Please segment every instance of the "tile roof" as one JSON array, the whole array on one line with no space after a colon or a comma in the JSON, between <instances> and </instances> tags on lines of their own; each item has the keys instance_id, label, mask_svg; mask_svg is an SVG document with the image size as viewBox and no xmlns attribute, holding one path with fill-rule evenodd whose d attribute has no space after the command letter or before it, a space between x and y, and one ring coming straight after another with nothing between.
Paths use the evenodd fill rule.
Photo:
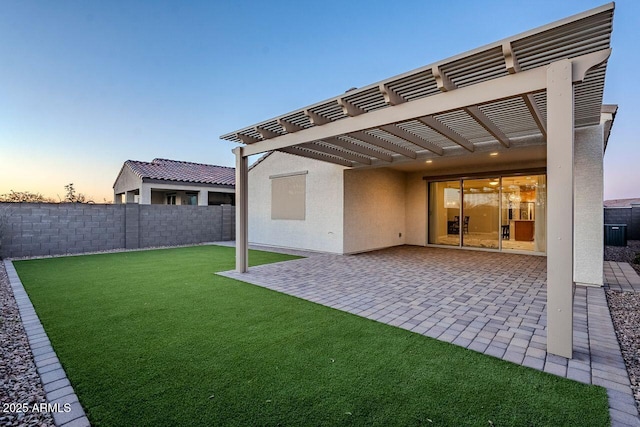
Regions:
<instances>
[{"instance_id":1,"label":"tile roof","mask_svg":"<svg viewBox=\"0 0 640 427\"><path fill-rule=\"evenodd\" d=\"M182 182L212 184L218 185L235 186L235 168L229 167L173 160L157 158L150 162L127 160L124 165L128 165L135 174L142 178Z\"/></svg>"}]
</instances>

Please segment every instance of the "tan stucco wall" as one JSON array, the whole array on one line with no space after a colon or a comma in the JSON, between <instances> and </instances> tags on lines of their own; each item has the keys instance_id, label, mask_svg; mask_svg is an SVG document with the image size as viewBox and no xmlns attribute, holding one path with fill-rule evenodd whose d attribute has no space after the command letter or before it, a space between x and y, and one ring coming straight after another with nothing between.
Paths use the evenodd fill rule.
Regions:
<instances>
[{"instance_id":1,"label":"tan stucco wall","mask_svg":"<svg viewBox=\"0 0 640 427\"><path fill-rule=\"evenodd\" d=\"M405 244L426 245L428 232L427 197L427 183L423 178L429 175L428 171L408 173L383 168L350 170L330 164L281 153L273 153L249 172L249 239L251 243L338 253L352 253ZM602 283L603 214L602 209L602 129L598 126L576 131L575 146L576 191L575 200L575 282L598 285ZM271 220L271 175L303 172L308 171L306 175L306 220ZM529 164L516 164L498 168L502 170L545 166L543 161ZM479 221L469 226L480 232L483 224ZM487 220L493 224L498 220L493 217Z\"/></svg>"},{"instance_id":2,"label":"tan stucco wall","mask_svg":"<svg viewBox=\"0 0 640 427\"><path fill-rule=\"evenodd\" d=\"M327 163L279 152L274 152L249 171L248 186L249 210L249 224L248 241L252 243L336 253L343 253L343 172L343 167ZM306 175L306 214L304 220L271 220L271 175L303 172L308 171Z\"/></svg>"},{"instance_id":3,"label":"tan stucco wall","mask_svg":"<svg viewBox=\"0 0 640 427\"><path fill-rule=\"evenodd\" d=\"M406 181L405 204L406 202L405 220L406 236L405 243L412 245L419 245L423 246L427 244L427 183L423 178L424 172L407 174Z\"/></svg>"},{"instance_id":4,"label":"tan stucco wall","mask_svg":"<svg viewBox=\"0 0 640 427\"><path fill-rule=\"evenodd\" d=\"M142 180L138 176L134 174L128 166L124 166L121 171L115 182L114 187L114 194L120 194L129 191L138 190L141 186Z\"/></svg>"},{"instance_id":5,"label":"tan stucco wall","mask_svg":"<svg viewBox=\"0 0 640 427\"><path fill-rule=\"evenodd\" d=\"M604 281L603 272L604 241L603 176L603 141L604 135L602 125L575 130L574 147L574 280L577 283L602 286Z\"/></svg>"},{"instance_id":6,"label":"tan stucco wall","mask_svg":"<svg viewBox=\"0 0 640 427\"><path fill-rule=\"evenodd\" d=\"M388 169L371 169L367 170L345 170L344 175L344 253L351 253L364 251L404 244L406 240L405 219L406 208L405 199L406 177L405 173Z\"/></svg>"}]
</instances>

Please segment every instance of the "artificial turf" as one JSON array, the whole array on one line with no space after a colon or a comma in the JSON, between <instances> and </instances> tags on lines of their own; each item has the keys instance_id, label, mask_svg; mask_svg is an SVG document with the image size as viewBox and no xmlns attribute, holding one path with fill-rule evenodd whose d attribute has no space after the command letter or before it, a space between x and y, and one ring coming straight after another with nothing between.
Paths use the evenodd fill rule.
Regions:
<instances>
[{"instance_id":1,"label":"artificial turf","mask_svg":"<svg viewBox=\"0 0 640 427\"><path fill-rule=\"evenodd\" d=\"M93 426L253 426L349 426L353 425L380 426L606 426L609 420L606 391L516 365L429 338L214 274L234 267L234 248L198 245L198 247L56 258L15 262L15 266ZM254 251L249 255L252 265L296 258L285 255Z\"/></svg>"}]
</instances>

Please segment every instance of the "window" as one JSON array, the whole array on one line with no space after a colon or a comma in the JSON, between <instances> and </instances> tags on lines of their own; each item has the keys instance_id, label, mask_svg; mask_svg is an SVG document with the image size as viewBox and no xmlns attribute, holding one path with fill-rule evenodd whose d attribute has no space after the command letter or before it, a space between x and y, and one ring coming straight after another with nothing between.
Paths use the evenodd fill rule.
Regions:
<instances>
[{"instance_id":1,"label":"window","mask_svg":"<svg viewBox=\"0 0 640 427\"><path fill-rule=\"evenodd\" d=\"M167 195L167 204L170 205L176 205L176 195L174 194L169 194L171 195Z\"/></svg>"},{"instance_id":2,"label":"window","mask_svg":"<svg viewBox=\"0 0 640 427\"><path fill-rule=\"evenodd\" d=\"M197 205L198 203L197 197L198 199L198 194L196 193L187 193L186 196L186 204L189 205Z\"/></svg>"},{"instance_id":3,"label":"window","mask_svg":"<svg viewBox=\"0 0 640 427\"><path fill-rule=\"evenodd\" d=\"M290 174L271 176L271 219L277 220L281 219L288 220L305 220L306 206L305 200L306 198L306 177L307 171Z\"/></svg>"}]
</instances>

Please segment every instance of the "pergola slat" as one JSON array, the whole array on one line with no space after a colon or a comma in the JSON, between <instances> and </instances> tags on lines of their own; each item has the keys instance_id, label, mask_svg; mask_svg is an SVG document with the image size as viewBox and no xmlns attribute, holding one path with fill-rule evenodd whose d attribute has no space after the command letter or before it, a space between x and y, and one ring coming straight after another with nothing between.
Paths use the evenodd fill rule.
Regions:
<instances>
[{"instance_id":1,"label":"pergola slat","mask_svg":"<svg viewBox=\"0 0 640 427\"><path fill-rule=\"evenodd\" d=\"M588 78L581 81L574 76L584 74L593 64L595 56L607 57L612 28L613 4L608 4L556 22L433 64L357 89L353 89L339 96L226 135L221 138L250 145L247 153L261 153L263 148L276 149L324 140L328 144L336 147L334 154L360 166L368 164L355 161L354 156L390 162L393 157L383 151L394 153L404 158L416 158L411 145L442 155L455 144L470 152L475 150L474 143L483 143L492 137L505 147L511 147L511 138L527 135L536 131L546 138L545 86L540 84L545 66L561 58L570 58L573 64L574 82L580 81L575 90L575 124L581 126L598 123L604 84L605 65L589 72ZM528 115L519 108L518 115L494 112L491 117L484 110L484 105L501 101L517 96ZM421 132L429 137L416 135L397 125L418 119L426 126ZM516 90L520 80L505 77L531 72L538 76L527 75L527 84ZM449 102L452 98L442 96L443 92L458 91L471 88L460 93L457 104ZM393 136L386 142L384 134L372 135L366 132L370 129L380 129ZM353 150L344 147L348 142L340 136L351 136L362 143L351 142ZM459 111L472 119L479 127L463 117L447 113ZM441 123L435 116L446 113L450 118ZM426 128L437 132L440 137L433 139ZM482 88L488 96L474 96ZM423 108L423 114L405 113ZM509 90L495 90L499 85L505 85ZM486 137L478 130L487 131Z\"/></svg>"}]
</instances>

